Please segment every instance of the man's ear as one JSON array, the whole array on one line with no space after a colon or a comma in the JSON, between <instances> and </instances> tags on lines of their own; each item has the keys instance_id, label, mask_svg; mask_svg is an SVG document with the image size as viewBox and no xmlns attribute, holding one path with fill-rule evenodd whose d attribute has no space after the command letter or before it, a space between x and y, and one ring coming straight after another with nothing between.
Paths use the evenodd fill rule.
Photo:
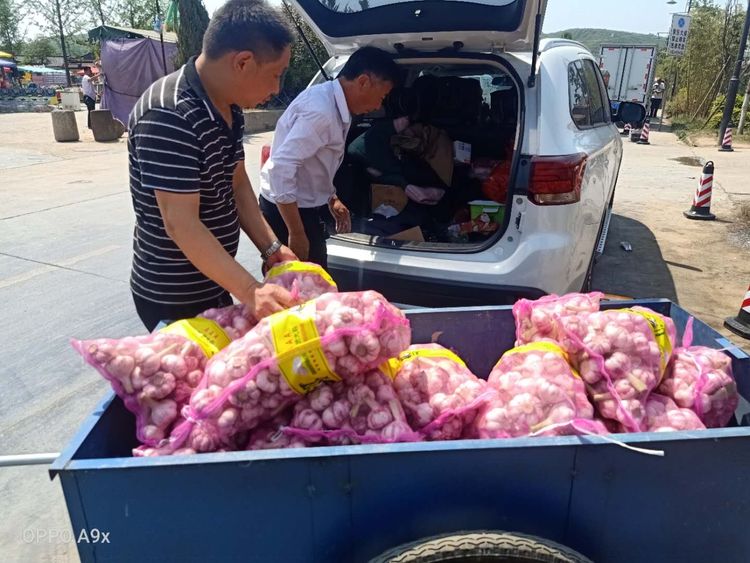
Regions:
<instances>
[{"instance_id":1,"label":"man's ear","mask_svg":"<svg viewBox=\"0 0 750 563\"><path fill-rule=\"evenodd\" d=\"M361 89L363 89L370 85L371 81L369 75L365 74L360 74L356 79L357 86Z\"/></svg>"},{"instance_id":2,"label":"man's ear","mask_svg":"<svg viewBox=\"0 0 750 563\"><path fill-rule=\"evenodd\" d=\"M242 72L249 72L253 73L257 70L258 63L254 53L251 51L240 51L232 53L232 67L236 70Z\"/></svg>"}]
</instances>

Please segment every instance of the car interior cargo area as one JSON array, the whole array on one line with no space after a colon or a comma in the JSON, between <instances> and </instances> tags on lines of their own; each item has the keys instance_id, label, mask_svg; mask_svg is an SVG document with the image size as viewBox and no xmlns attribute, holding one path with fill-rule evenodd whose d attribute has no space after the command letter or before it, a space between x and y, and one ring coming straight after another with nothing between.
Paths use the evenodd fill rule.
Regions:
<instances>
[{"instance_id":1,"label":"car interior cargo area","mask_svg":"<svg viewBox=\"0 0 750 563\"><path fill-rule=\"evenodd\" d=\"M392 90L379 112L354 119L347 142L346 156L335 180L338 197L347 205L352 215L352 233L343 237L364 244L393 244L393 240L406 241L415 249L434 250L481 245L502 234L506 224L506 209L513 157L518 137L519 109L518 89L512 76L497 65L470 62L402 64L404 78L402 84Z\"/></svg>"}]
</instances>

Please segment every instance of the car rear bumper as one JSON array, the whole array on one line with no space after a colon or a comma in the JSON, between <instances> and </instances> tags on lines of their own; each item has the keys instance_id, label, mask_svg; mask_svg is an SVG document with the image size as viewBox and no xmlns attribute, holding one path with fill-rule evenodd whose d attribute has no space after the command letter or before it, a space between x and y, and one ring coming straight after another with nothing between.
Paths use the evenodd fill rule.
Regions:
<instances>
[{"instance_id":1,"label":"car rear bumper","mask_svg":"<svg viewBox=\"0 0 750 563\"><path fill-rule=\"evenodd\" d=\"M543 290L526 287L500 286L480 283L439 279L431 279L401 274L387 273L350 267L332 260L329 264L329 272L337 283L340 291L351 291L374 290L381 293L393 302L426 307L447 307L512 304L519 298L528 298L535 299L545 294Z\"/></svg>"},{"instance_id":2,"label":"car rear bumper","mask_svg":"<svg viewBox=\"0 0 750 563\"><path fill-rule=\"evenodd\" d=\"M375 289L394 302L423 306L466 306L508 304L520 297L537 297L550 293L562 294L580 290L584 283L592 253L581 253L569 232L549 231L516 237L514 233L487 250L472 254L425 252L395 248L377 248L334 238L328 240L328 269L343 291Z\"/></svg>"}]
</instances>

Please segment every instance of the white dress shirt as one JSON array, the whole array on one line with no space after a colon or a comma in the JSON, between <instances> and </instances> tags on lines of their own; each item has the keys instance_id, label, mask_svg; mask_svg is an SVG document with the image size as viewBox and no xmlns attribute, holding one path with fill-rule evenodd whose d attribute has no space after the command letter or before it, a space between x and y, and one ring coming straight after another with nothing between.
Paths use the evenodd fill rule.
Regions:
<instances>
[{"instance_id":1,"label":"white dress shirt","mask_svg":"<svg viewBox=\"0 0 750 563\"><path fill-rule=\"evenodd\" d=\"M344 158L347 136L351 122L351 117L340 81L334 80L308 88L291 103L277 123L269 159L261 170L260 179L260 194L273 203L297 203L299 208L310 208L326 205L335 192L332 180Z\"/></svg>"},{"instance_id":2,"label":"white dress shirt","mask_svg":"<svg viewBox=\"0 0 750 563\"><path fill-rule=\"evenodd\" d=\"M84 95L96 100L96 93L93 86L91 77L85 74L82 79L82 91Z\"/></svg>"}]
</instances>

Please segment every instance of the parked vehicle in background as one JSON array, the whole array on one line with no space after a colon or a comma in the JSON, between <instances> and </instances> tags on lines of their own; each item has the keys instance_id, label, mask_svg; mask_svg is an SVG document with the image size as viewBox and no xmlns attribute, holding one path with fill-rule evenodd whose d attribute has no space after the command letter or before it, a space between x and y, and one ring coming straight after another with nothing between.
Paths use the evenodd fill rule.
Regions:
<instances>
[{"instance_id":1,"label":"parked vehicle in background","mask_svg":"<svg viewBox=\"0 0 750 563\"><path fill-rule=\"evenodd\" d=\"M607 85L608 94L611 101L626 101L635 102L647 106L653 81L656 59L656 46L648 45L615 45L605 44L601 46L599 57L599 67L602 74L608 73L610 77Z\"/></svg>"},{"instance_id":2,"label":"parked vehicle in background","mask_svg":"<svg viewBox=\"0 0 750 563\"><path fill-rule=\"evenodd\" d=\"M599 60L599 68L606 80L607 89L610 100L615 110L621 101L627 101L642 104L648 111L649 107L656 63L657 46L653 45L629 45L605 44L600 47ZM640 135L640 127L631 127L631 140L637 140ZM621 128L625 123L617 123Z\"/></svg>"},{"instance_id":3,"label":"parked vehicle in background","mask_svg":"<svg viewBox=\"0 0 750 563\"><path fill-rule=\"evenodd\" d=\"M342 290L377 289L393 301L417 305L442 306L510 303L519 297L576 291L589 287L596 252L602 250L622 154L622 142L612 120L642 121L645 108L623 101L614 117L597 60L579 43L562 39L539 39L545 3L520 0L453 1L420 5L390 0L363 9L358 1L342 1L333 8L322 0L295 0L295 4L331 54L325 73L334 78L352 51L367 44L392 51L403 71L404 84L389 96L382 111L353 120L348 141L349 150L335 182L338 195L353 212L353 233L334 237L328 241L329 269ZM385 179L388 166L405 162L392 156L393 128L405 115L411 122L431 126L447 134L453 146L452 178L440 187L447 193L437 206L421 205L403 195L403 181ZM396 183L396 190L376 192L373 185ZM319 73L312 84L326 79Z\"/></svg>"}]
</instances>

